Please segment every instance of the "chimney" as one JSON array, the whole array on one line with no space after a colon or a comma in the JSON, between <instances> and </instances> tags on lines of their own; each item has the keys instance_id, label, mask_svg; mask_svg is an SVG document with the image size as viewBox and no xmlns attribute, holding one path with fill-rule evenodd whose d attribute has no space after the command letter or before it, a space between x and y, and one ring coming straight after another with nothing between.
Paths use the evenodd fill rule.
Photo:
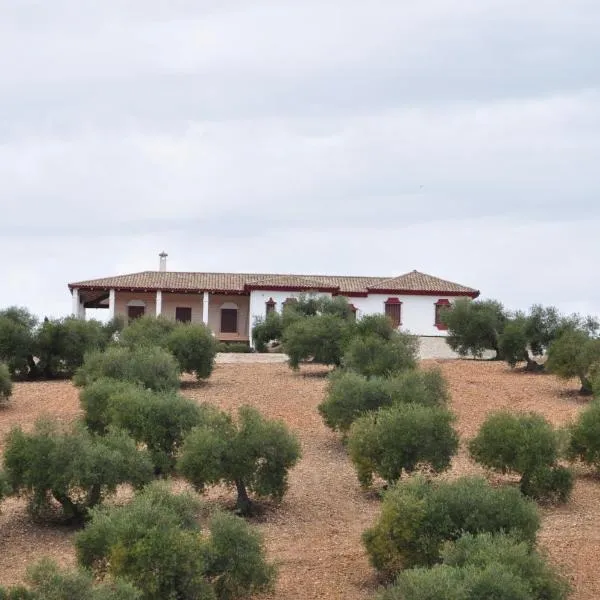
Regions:
<instances>
[{"instance_id":1,"label":"chimney","mask_svg":"<svg viewBox=\"0 0 600 600\"><path fill-rule=\"evenodd\" d=\"M159 271L162 272L166 272L166 260L168 255L164 251L159 254Z\"/></svg>"}]
</instances>

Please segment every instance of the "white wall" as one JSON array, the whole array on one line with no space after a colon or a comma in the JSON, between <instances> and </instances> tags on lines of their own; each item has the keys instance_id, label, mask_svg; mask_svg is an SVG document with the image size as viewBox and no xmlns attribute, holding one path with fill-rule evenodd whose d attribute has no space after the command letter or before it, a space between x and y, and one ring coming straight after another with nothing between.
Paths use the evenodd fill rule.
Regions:
<instances>
[{"instance_id":1,"label":"white wall","mask_svg":"<svg viewBox=\"0 0 600 600\"><path fill-rule=\"evenodd\" d=\"M439 299L453 300L453 298L444 296L427 296L380 294L371 294L367 297L349 297L348 301L358 309L357 318L370 314L384 314L386 300L391 297L398 298L402 303L402 320L401 329L406 330L413 334L421 336L444 336L448 333L435 327L435 304ZM259 291L252 291L250 295L250 327L252 327L254 320L258 317L264 318L266 314L266 303L271 297L276 303L276 309L279 313L282 309L282 304L288 297L299 297L303 292ZM319 294L330 297L332 294Z\"/></svg>"},{"instance_id":2,"label":"white wall","mask_svg":"<svg viewBox=\"0 0 600 600\"><path fill-rule=\"evenodd\" d=\"M353 297L347 299L358 309L357 318L370 314L383 314L385 310L385 303L388 298L397 298L402 302L401 317L401 329L419 336L444 336L448 333L444 330L439 330L435 325L435 304L439 299L454 300L451 297L383 294L370 294L367 298Z\"/></svg>"}]
</instances>

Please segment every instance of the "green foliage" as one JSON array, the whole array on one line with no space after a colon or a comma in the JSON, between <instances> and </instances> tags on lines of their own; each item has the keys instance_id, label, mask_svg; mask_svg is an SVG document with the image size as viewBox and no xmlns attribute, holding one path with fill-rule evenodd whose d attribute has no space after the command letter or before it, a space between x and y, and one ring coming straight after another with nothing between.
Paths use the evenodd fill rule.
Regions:
<instances>
[{"instance_id":1,"label":"green foliage","mask_svg":"<svg viewBox=\"0 0 600 600\"><path fill-rule=\"evenodd\" d=\"M0 363L0 403L4 400L6 400L12 395L13 387L9 369L7 365Z\"/></svg>"},{"instance_id":2,"label":"green foliage","mask_svg":"<svg viewBox=\"0 0 600 600\"><path fill-rule=\"evenodd\" d=\"M355 329L356 335L363 337L368 337L375 336L385 340L390 340L397 332L389 318L383 314L372 314L370 315L365 315L356 322Z\"/></svg>"},{"instance_id":3,"label":"green foliage","mask_svg":"<svg viewBox=\"0 0 600 600\"><path fill-rule=\"evenodd\" d=\"M225 413L206 413L207 418L186 437L177 466L178 471L193 484L198 491L203 491L205 486L218 483L222 481L236 486L238 494L237 505L239 511L246 515L253 507L247 495L248 490L260 497L270 497L279 501L286 491L288 471L300 458L300 446L295 436L290 433L282 422L266 420L258 411L249 407L240 407L237 424Z\"/></svg>"},{"instance_id":4,"label":"green foliage","mask_svg":"<svg viewBox=\"0 0 600 600\"><path fill-rule=\"evenodd\" d=\"M570 428L570 438L568 452L571 459L578 459L594 467L600 471L600 400L596 399L584 410L580 413L577 420Z\"/></svg>"},{"instance_id":5,"label":"green foliage","mask_svg":"<svg viewBox=\"0 0 600 600\"><path fill-rule=\"evenodd\" d=\"M2 471L0 471L0 503L1 503L5 496L9 494L11 490L6 477L5 473Z\"/></svg>"},{"instance_id":6,"label":"green foliage","mask_svg":"<svg viewBox=\"0 0 600 600\"><path fill-rule=\"evenodd\" d=\"M74 378L74 383L79 386L85 386L101 378L110 378L137 384L154 390L165 391L178 389L180 384L179 379L179 365L171 353L158 347L144 346L131 349L124 347L113 346L108 348L103 352L94 352L86 356L84 363L77 371Z\"/></svg>"},{"instance_id":7,"label":"green foliage","mask_svg":"<svg viewBox=\"0 0 600 600\"><path fill-rule=\"evenodd\" d=\"M479 600L483 599L506 600L566 600L569 590L568 582L549 567L544 557L527 545L502 534L484 534L476 535L466 534L454 542L445 544L442 553L443 564L428 568L417 568L406 570L399 575L394 585L380 596L380 600Z\"/></svg>"},{"instance_id":8,"label":"green foliage","mask_svg":"<svg viewBox=\"0 0 600 600\"><path fill-rule=\"evenodd\" d=\"M494 300L483 301L466 299L458 299L452 304L451 308L443 313L443 321L448 327L447 344L461 356L473 356L480 359L486 350L494 350L500 358L499 343L499 338L503 331L506 323L507 317L502 304Z\"/></svg>"},{"instance_id":9,"label":"green foliage","mask_svg":"<svg viewBox=\"0 0 600 600\"><path fill-rule=\"evenodd\" d=\"M508 320L499 339L499 350L504 359L511 367L515 367L518 362L525 361L529 364L531 360L529 356L528 347L529 341L527 335L527 322L525 317L521 316L517 316Z\"/></svg>"},{"instance_id":10,"label":"green foliage","mask_svg":"<svg viewBox=\"0 0 600 600\"><path fill-rule=\"evenodd\" d=\"M44 559L27 569L27 578L30 588L17 587L4 591L0 587L0 600L141 600L141 593L130 584L119 580L96 584L91 574L83 570L71 571L65 571L58 568L56 564L47 559Z\"/></svg>"},{"instance_id":11,"label":"green foliage","mask_svg":"<svg viewBox=\"0 0 600 600\"><path fill-rule=\"evenodd\" d=\"M354 337L349 343L342 362L346 368L368 377L378 376L383 377L390 377L407 370L416 368L419 342L417 337L404 333L395 332L388 340L375 334Z\"/></svg>"},{"instance_id":12,"label":"green foliage","mask_svg":"<svg viewBox=\"0 0 600 600\"><path fill-rule=\"evenodd\" d=\"M6 363L12 376L26 377L34 375L36 368L33 358L36 352L35 328L38 320L25 308L11 307L0 311L0 362Z\"/></svg>"},{"instance_id":13,"label":"green foliage","mask_svg":"<svg viewBox=\"0 0 600 600\"><path fill-rule=\"evenodd\" d=\"M54 501L60 505L63 519L70 521L81 521L90 508L100 503L106 495L115 491L118 484L128 482L136 486L146 483L152 477L152 467L146 452L138 451L133 440L121 431L112 431L103 437L92 434L77 424L69 431L62 431L56 422L45 420L38 420L32 433L26 433L20 428L13 428L7 437L3 459L6 478L14 493L24 493L29 497L31 513L38 517L44 517Z\"/></svg>"},{"instance_id":14,"label":"green foliage","mask_svg":"<svg viewBox=\"0 0 600 600\"><path fill-rule=\"evenodd\" d=\"M521 474L521 491L530 497L540 500L567 500L572 487L572 476L567 469L559 468L556 463L559 457L559 438L557 433L542 416L534 413L518 415L507 412L498 412L490 415L482 425L477 435L469 444L469 450L475 461L487 467L503 473L512 472Z\"/></svg>"},{"instance_id":15,"label":"green foliage","mask_svg":"<svg viewBox=\"0 0 600 600\"><path fill-rule=\"evenodd\" d=\"M401 477L403 472L410 473L418 469L428 468L434 472L439 473L449 468L452 457L458 450L458 436L452 426L454 415L444 408L423 406L416 404L401 404L360 417L351 427L348 442L349 454L355 466L361 486L367 487L372 484L373 474L377 474L389 483L394 483Z\"/></svg>"},{"instance_id":16,"label":"green foliage","mask_svg":"<svg viewBox=\"0 0 600 600\"><path fill-rule=\"evenodd\" d=\"M209 328L203 324L180 324L169 333L166 343L168 349L172 352L180 366L181 371L195 374L198 380L210 377L214 367L214 361L217 351L217 343Z\"/></svg>"},{"instance_id":17,"label":"green foliage","mask_svg":"<svg viewBox=\"0 0 600 600\"><path fill-rule=\"evenodd\" d=\"M131 348L137 348L141 346L158 346L164 348L167 346L167 341L170 335L179 325L175 322L163 316L156 317L145 315L135 319L124 328L120 335L120 342L124 345Z\"/></svg>"},{"instance_id":18,"label":"green foliage","mask_svg":"<svg viewBox=\"0 0 600 600\"><path fill-rule=\"evenodd\" d=\"M272 341L281 341L283 334L283 319L280 313L273 311L264 318L258 318L255 322L252 331L252 339L257 352L266 352L268 343Z\"/></svg>"},{"instance_id":19,"label":"green foliage","mask_svg":"<svg viewBox=\"0 0 600 600\"><path fill-rule=\"evenodd\" d=\"M346 434L356 419L365 413L396 404L414 403L426 406L438 406L446 404L448 397L447 385L439 369L409 371L391 379L375 378L368 379L353 372L334 372L330 376L325 400L319 405L318 409L328 427Z\"/></svg>"},{"instance_id":20,"label":"green foliage","mask_svg":"<svg viewBox=\"0 0 600 600\"><path fill-rule=\"evenodd\" d=\"M476 477L464 477L451 482L439 481L428 481L417 475L410 481L398 483L385 494L380 517L375 526L363 533L363 540L373 566L383 573L392 576L404 568L415 566L427 566L438 562L441 547L444 542L455 540L464 533L505 532L532 546L539 526L539 518L535 504L522 496L518 490L510 487L494 489L484 479Z\"/></svg>"},{"instance_id":21,"label":"green foliage","mask_svg":"<svg viewBox=\"0 0 600 600\"><path fill-rule=\"evenodd\" d=\"M36 333L36 345L39 361L37 367L41 376L47 379L68 376L72 376L76 369L82 365L86 354L93 351L105 349L111 340L112 328L95 320L85 320L72 317L63 319L45 320Z\"/></svg>"},{"instance_id":22,"label":"green foliage","mask_svg":"<svg viewBox=\"0 0 600 600\"><path fill-rule=\"evenodd\" d=\"M546 366L549 371L564 379L578 377L581 383L581 394L592 394L592 388L590 378L593 366L600 361L600 339L593 337L584 329L566 329L549 347Z\"/></svg>"},{"instance_id":23,"label":"green foliage","mask_svg":"<svg viewBox=\"0 0 600 600\"><path fill-rule=\"evenodd\" d=\"M93 511L89 525L77 535L75 542L79 563L100 575L107 574L127 580L142 591L142 600L231 600L269 589L274 575L273 567L267 563L261 539L245 522L231 515L215 514L208 522L208 535L202 532L201 525L196 518L200 506L196 498L190 494L174 495L165 484L153 483L135 496L131 503L121 507L101 508Z\"/></svg>"},{"instance_id":24,"label":"green foliage","mask_svg":"<svg viewBox=\"0 0 600 600\"><path fill-rule=\"evenodd\" d=\"M249 353L253 352L253 350L248 343L242 342L220 342L216 344L217 353Z\"/></svg>"},{"instance_id":25,"label":"green foliage","mask_svg":"<svg viewBox=\"0 0 600 600\"><path fill-rule=\"evenodd\" d=\"M175 458L185 436L195 426L202 422L203 411L196 402L175 393L156 392L130 386L117 389L108 396L107 423L128 432L135 441L145 444L152 458L156 474L165 474L171 472L175 465ZM96 397L103 398L99 392Z\"/></svg>"},{"instance_id":26,"label":"green foliage","mask_svg":"<svg viewBox=\"0 0 600 600\"><path fill-rule=\"evenodd\" d=\"M109 412L111 398L115 397L119 397L121 401L129 395L134 395L141 389L138 385L105 377L101 377L82 388L79 395L80 403L84 413L84 419L86 427L91 431L102 435L106 433L111 423L111 416Z\"/></svg>"},{"instance_id":27,"label":"green foliage","mask_svg":"<svg viewBox=\"0 0 600 600\"><path fill-rule=\"evenodd\" d=\"M289 365L294 369L298 369L301 361L310 359L315 363L340 366L344 351L351 329L349 321L332 314L318 314L318 315L297 319L284 329L283 338L283 348L289 359Z\"/></svg>"}]
</instances>

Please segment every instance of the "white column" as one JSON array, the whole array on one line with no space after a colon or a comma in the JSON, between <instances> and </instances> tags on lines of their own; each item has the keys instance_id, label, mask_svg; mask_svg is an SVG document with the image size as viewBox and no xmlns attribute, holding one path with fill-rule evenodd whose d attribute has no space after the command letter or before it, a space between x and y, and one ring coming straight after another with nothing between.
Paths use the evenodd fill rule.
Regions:
<instances>
[{"instance_id":1,"label":"white column","mask_svg":"<svg viewBox=\"0 0 600 600\"><path fill-rule=\"evenodd\" d=\"M77 318L80 318L80 307L79 288L72 288L72 315Z\"/></svg>"},{"instance_id":2,"label":"white column","mask_svg":"<svg viewBox=\"0 0 600 600\"><path fill-rule=\"evenodd\" d=\"M156 295L156 315L157 317L161 315L162 311L162 290L157 290Z\"/></svg>"},{"instance_id":3,"label":"white column","mask_svg":"<svg viewBox=\"0 0 600 600\"><path fill-rule=\"evenodd\" d=\"M209 308L209 292L205 291L204 293L203 291L203 307L202 320L205 325L208 326Z\"/></svg>"},{"instance_id":4,"label":"white column","mask_svg":"<svg viewBox=\"0 0 600 600\"><path fill-rule=\"evenodd\" d=\"M86 310L83 301L80 301L79 308L79 317L81 320L85 320L86 318Z\"/></svg>"},{"instance_id":5,"label":"white column","mask_svg":"<svg viewBox=\"0 0 600 600\"><path fill-rule=\"evenodd\" d=\"M114 319L115 315L115 289L110 289L109 292L109 320L110 320Z\"/></svg>"}]
</instances>

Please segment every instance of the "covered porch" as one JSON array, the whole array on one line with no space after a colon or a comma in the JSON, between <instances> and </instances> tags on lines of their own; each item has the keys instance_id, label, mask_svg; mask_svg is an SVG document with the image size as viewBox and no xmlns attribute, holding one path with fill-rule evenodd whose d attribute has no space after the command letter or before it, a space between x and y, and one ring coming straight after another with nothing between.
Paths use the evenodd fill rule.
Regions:
<instances>
[{"instance_id":1,"label":"covered porch","mask_svg":"<svg viewBox=\"0 0 600 600\"><path fill-rule=\"evenodd\" d=\"M115 288L107 289L80 288L74 287L72 291L72 315L85 320L87 309L106 309L108 319L119 317L123 318L126 324L143 315L154 316L162 316L168 319L180 322L203 323L209 327L219 341L228 342L249 342L251 335L250 308L250 295L241 293L212 293L208 291L184 291L120 289Z\"/></svg>"}]
</instances>

